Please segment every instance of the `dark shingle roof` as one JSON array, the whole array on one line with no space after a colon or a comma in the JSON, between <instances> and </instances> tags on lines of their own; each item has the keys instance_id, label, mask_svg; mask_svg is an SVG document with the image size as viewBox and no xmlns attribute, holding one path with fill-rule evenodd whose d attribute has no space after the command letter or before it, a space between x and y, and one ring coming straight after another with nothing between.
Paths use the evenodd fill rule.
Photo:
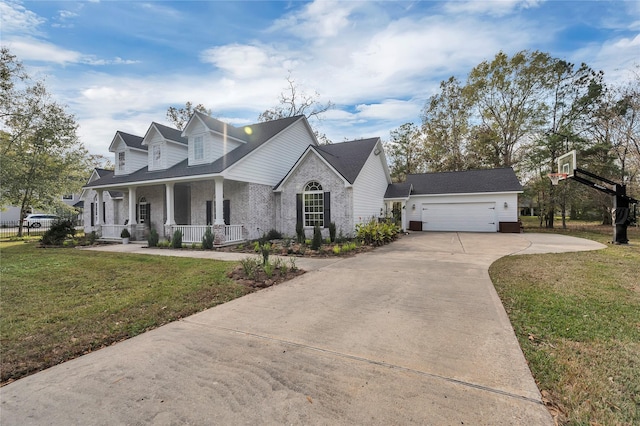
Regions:
<instances>
[{"instance_id":1,"label":"dark shingle roof","mask_svg":"<svg viewBox=\"0 0 640 426\"><path fill-rule=\"evenodd\" d=\"M155 126L159 133L166 139L177 142L182 144L187 145L188 139L182 136L182 131L177 129L173 128L154 122L153 121L152 126Z\"/></svg>"},{"instance_id":2,"label":"dark shingle roof","mask_svg":"<svg viewBox=\"0 0 640 426\"><path fill-rule=\"evenodd\" d=\"M369 139L357 140L327 145L318 146L314 148L328 163L350 183L353 184L369 156L380 138L371 138Z\"/></svg>"},{"instance_id":3,"label":"dark shingle roof","mask_svg":"<svg viewBox=\"0 0 640 426\"><path fill-rule=\"evenodd\" d=\"M105 169L99 168L95 168L95 170L99 177L102 178L114 174L114 171L112 170Z\"/></svg>"},{"instance_id":4,"label":"dark shingle roof","mask_svg":"<svg viewBox=\"0 0 640 426\"><path fill-rule=\"evenodd\" d=\"M150 171L145 167L127 175L116 176L112 174L85 185L87 187L92 187L106 185L117 185L136 182L153 180L220 173L247 155L293 123L302 117L296 116L268 122L254 124L250 125L252 132L248 134L242 129L233 128L241 131L246 142L212 163L190 166L188 164L188 158L167 169L163 170Z\"/></svg>"},{"instance_id":5,"label":"dark shingle roof","mask_svg":"<svg viewBox=\"0 0 640 426\"><path fill-rule=\"evenodd\" d=\"M147 146L142 146L143 137L138 136L119 131L115 132L119 135L128 147L144 150L147 150Z\"/></svg>"},{"instance_id":6,"label":"dark shingle roof","mask_svg":"<svg viewBox=\"0 0 640 426\"><path fill-rule=\"evenodd\" d=\"M299 120L302 116L295 116L264 122L252 124L240 127L236 127L223 122L200 112L196 112L197 115L209 129L222 134L226 133L229 136L242 141L250 143L264 143L293 123ZM250 129L249 133L246 129Z\"/></svg>"},{"instance_id":7,"label":"dark shingle roof","mask_svg":"<svg viewBox=\"0 0 640 426\"><path fill-rule=\"evenodd\" d=\"M466 193L507 192L522 191L522 187L515 174L512 168L500 168L496 169L475 170L419 174L407 175L406 183L412 184L413 188L412 194L422 195Z\"/></svg>"},{"instance_id":8,"label":"dark shingle roof","mask_svg":"<svg viewBox=\"0 0 640 426\"><path fill-rule=\"evenodd\" d=\"M412 184L405 182L401 183L395 183L388 185L387 189L384 196L385 199L400 198L407 198L411 195Z\"/></svg>"}]
</instances>

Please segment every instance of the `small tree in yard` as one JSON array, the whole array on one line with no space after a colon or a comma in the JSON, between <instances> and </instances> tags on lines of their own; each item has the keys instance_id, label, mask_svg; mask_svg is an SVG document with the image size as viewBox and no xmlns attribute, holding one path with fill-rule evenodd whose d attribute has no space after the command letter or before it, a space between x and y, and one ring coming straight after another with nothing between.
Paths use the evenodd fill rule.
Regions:
<instances>
[{"instance_id":1,"label":"small tree in yard","mask_svg":"<svg viewBox=\"0 0 640 426\"><path fill-rule=\"evenodd\" d=\"M5 47L1 47L0 54L0 179L2 185L0 192L0 205L15 205L20 207L20 217L24 217L28 208L32 207L44 209L49 209L65 194L79 191L89 175L92 165L96 158L91 156L79 140L76 132L78 127L73 116L67 113L64 107L53 101L42 82L35 82L24 72L21 62ZM22 221L17 234L22 236Z\"/></svg>"},{"instance_id":2,"label":"small tree in yard","mask_svg":"<svg viewBox=\"0 0 640 426\"><path fill-rule=\"evenodd\" d=\"M312 242L311 247L314 250L319 250L322 244L322 237L320 228L316 225L314 228L313 238Z\"/></svg>"},{"instance_id":3,"label":"small tree in yard","mask_svg":"<svg viewBox=\"0 0 640 426\"><path fill-rule=\"evenodd\" d=\"M209 249L209 250L213 249L214 243L214 236L212 232L211 227L207 227L202 239L202 248L205 249Z\"/></svg>"},{"instance_id":4,"label":"small tree in yard","mask_svg":"<svg viewBox=\"0 0 640 426\"><path fill-rule=\"evenodd\" d=\"M76 231L71 221L67 220L61 220L53 223L49 230L45 232L41 240L42 244L47 245L52 245L61 246L67 238L72 238L75 234Z\"/></svg>"},{"instance_id":5,"label":"small tree in yard","mask_svg":"<svg viewBox=\"0 0 640 426\"><path fill-rule=\"evenodd\" d=\"M172 239L171 240L171 246L174 248L182 248L182 239L183 235L181 230L176 230L173 235Z\"/></svg>"},{"instance_id":6,"label":"small tree in yard","mask_svg":"<svg viewBox=\"0 0 640 426\"><path fill-rule=\"evenodd\" d=\"M302 222L298 222L296 225L296 230L297 242L300 243L304 243L305 241L305 237L304 228Z\"/></svg>"},{"instance_id":7,"label":"small tree in yard","mask_svg":"<svg viewBox=\"0 0 640 426\"><path fill-rule=\"evenodd\" d=\"M336 225L334 222L330 222L329 226L329 230L330 238L331 243L334 243L336 240Z\"/></svg>"}]
</instances>

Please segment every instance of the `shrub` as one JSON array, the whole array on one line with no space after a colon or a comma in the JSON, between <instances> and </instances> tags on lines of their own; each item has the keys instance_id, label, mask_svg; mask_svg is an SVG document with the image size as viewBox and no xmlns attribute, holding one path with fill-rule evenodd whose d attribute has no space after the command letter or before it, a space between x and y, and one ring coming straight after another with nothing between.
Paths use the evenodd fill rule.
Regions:
<instances>
[{"instance_id":1,"label":"shrub","mask_svg":"<svg viewBox=\"0 0 640 426\"><path fill-rule=\"evenodd\" d=\"M267 265L269 262L269 256L271 249L271 245L268 241L260 246L260 251L262 255L263 259L263 265Z\"/></svg>"},{"instance_id":2,"label":"shrub","mask_svg":"<svg viewBox=\"0 0 640 426\"><path fill-rule=\"evenodd\" d=\"M207 227L202 239L202 248L210 250L213 249L214 243L214 236L212 232L211 227Z\"/></svg>"},{"instance_id":3,"label":"shrub","mask_svg":"<svg viewBox=\"0 0 640 426\"><path fill-rule=\"evenodd\" d=\"M306 237L305 234L303 224L302 222L298 222L296 225L296 231L297 241L298 243L302 243L304 242Z\"/></svg>"},{"instance_id":4,"label":"shrub","mask_svg":"<svg viewBox=\"0 0 640 426\"><path fill-rule=\"evenodd\" d=\"M282 239L282 234L276 230L275 229L271 229L266 235L265 238L267 241L276 240Z\"/></svg>"},{"instance_id":5,"label":"shrub","mask_svg":"<svg viewBox=\"0 0 640 426\"><path fill-rule=\"evenodd\" d=\"M319 250L322 245L322 237L320 227L316 225L314 227L312 244L311 245L311 249L315 250Z\"/></svg>"},{"instance_id":6,"label":"shrub","mask_svg":"<svg viewBox=\"0 0 640 426\"><path fill-rule=\"evenodd\" d=\"M330 222L329 224L329 228L330 242L333 243L336 241L336 225L334 222Z\"/></svg>"},{"instance_id":7,"label":"shrub","mask_svg":"<svg viewBox=\"0 0 640 426\"><path fill-rule=\"evenodd\" d=\"M332 250L335 255L339 255L341 253L341 249L340 246L336 245L337 246L334 246Z\"/></svg>"},{"instance_id":8,"label":"shrub","mask_svg":"<svg viewBox=\"0 0 640 426\"><path fill-rule=\"evenodd\" d=\"M159 239L159 235L155 228L151 228L148 238L148 246L151 247L157 247L158 245Z\"/></svg>"},{"instance_id":9,"label":"shrub","mask_svg":"<svg viewBox=\"0 0 640 426\"><path fill-rule=\"evenodd\" d=\"M41 242L46 245L52 245L61 246L67 238L72 238L75 234L75 228L70 220L62 220L58 221L55 221L48 230L44 233L42 237Z\"/></svg>"},{"instance_id":10,"label":"shrub","mask_svg":"<svg viewBox=\"0 0 640 426\"><path fill-rule=\"evenodd\" d=\"M389 221L379 222L374 218L367 223L356 225L356 232L357 238L361 240L364 244L378 246L386 244L390 242L396 238L399 231L398 227Z\"/></svg>"},{"instance_id":11,"label":"shrub","mask_svg":"<svg viewBox=\"0 0 640 426\"><path fill-rule=\"evenodd\" d=\"M178 230L175 231L171 240L171 247L174 248L182 248L182 240L183 234L182 236L182 231L178 229Z\"/></svg>"},{"instance_id":12,"label":"shrub","mask_svg":"<svg viewBox=\"0 0 640 426\"><path fill-rule=\"evenodd\" d=\"M271 278L273 274L273 269L274 271L273 265L269 262L267 260L267 262L263 264L263 269L267 277L267 278Z\"/></svg>"},{"instance_id":13,"label":"shrub","mask_svg":"<svg viewBox=\"0 0 640 426\"><path fill-rule=\"evenodd\" d=\"M88 241L90 245L93 245L95 242L97 238L97 235L95 231L91 231L91 232L88 236Z\"/></svg>"},{"instance_id":14,"label":"shrub","mask_svg":"<svg viewBox=\"0 0 640 426\"><path fill-rule=\"evenodd\" d=\"M244 275L250 279L254 279L257 271L259 267L260 263L259 259L255 258L248 257L240 261L241 265Z\"/></svg>"},{"instance_id":15,"label":"shrub","mask_svg":"<svg viewBox=\"0 0 640 426\"><path fill-rule=\"evenodd\" d=\"M122 229L120 236L122 238L130 238L131 236L129 231L126 227Z\"/></svg>"}]
</instances>

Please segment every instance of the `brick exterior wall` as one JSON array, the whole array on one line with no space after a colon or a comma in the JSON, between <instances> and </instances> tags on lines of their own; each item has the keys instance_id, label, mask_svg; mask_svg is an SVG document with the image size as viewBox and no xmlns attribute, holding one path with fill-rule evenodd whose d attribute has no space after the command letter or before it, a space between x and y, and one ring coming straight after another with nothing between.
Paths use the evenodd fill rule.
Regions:
<instances>
[{"instance_id":1,"label":"brick exterior wall","mask_svg":"<svg viewBox=\"0 0 640 426\"><path fill-rule=\"evenodd\" d=\"M331 192L331 221L335 223L338 233L342 232L344 236L351 236L354 230L353 215L353 197L351 188L345 188L345 182L316 155L311 152L281 186L280 203L278 210L278 222L280 226L279 231L288 236L295 236L296 220L296 194L301 193L308 182L315 180L321 184L324 192ZM312 236L312 228L308 228L304 230L308 238ZM328 228L322 230L323 237L329 237Z\"/></svg>"}]
</instances>

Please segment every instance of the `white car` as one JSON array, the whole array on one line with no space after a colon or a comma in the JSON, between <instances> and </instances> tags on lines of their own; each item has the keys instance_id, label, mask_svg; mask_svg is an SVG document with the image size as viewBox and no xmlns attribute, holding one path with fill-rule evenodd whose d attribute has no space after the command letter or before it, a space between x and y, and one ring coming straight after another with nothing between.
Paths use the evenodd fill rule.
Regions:
<instances>
[{"instance_id":1,"label":"white car","mask_svg":"<svg viewBox=\"0 0 640 426\"><path fill-rule=\"evenodd\" d=\"M52 223L59 219L59 217L55 215L49 214L29 214L23 221L23 226L34 228L39 228L43 226L50 227Z\"/></svg>"}]
</instances>

